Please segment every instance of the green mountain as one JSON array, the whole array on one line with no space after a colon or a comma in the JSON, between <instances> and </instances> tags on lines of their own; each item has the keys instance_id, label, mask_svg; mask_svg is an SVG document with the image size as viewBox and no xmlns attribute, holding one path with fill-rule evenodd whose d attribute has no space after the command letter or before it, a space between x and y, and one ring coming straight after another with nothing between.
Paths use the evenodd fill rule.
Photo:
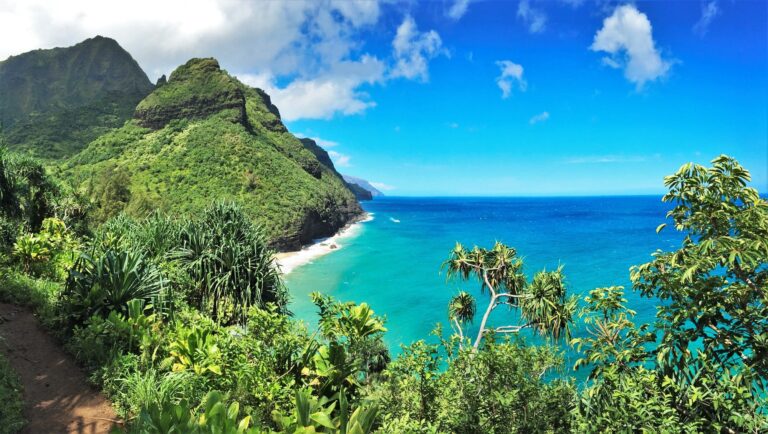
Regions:
<instances>
[{"instance_id":1,"label":"green mountain","mask_svg":"<svg viewBox=\"0 0 768 434\"><path fill-rule=\"evenodd\" d=\"M0 63L0 124L11 149L26 151L46 160L72 156L92 140L113 128L122 126L132 115L136 104L153 90L152 84L134 59L114 40L98 36L71 47L37 50L10 57Z\"/></svg>"},{"instance_id":2,"label":"green mountain","mask_svg":"<svg viewBox=\"0 0 768 434\"><path fill-rule=\"evenodd\" d=\"M166 83L159 86L137 105L132 120L94 140L81 152L63 164L64 173L81 189L95 199L102 217L106 218L123 209L130 214L140 214L157 209L181 215L197 213L209 205L212 199L232 199L240 202L248 213L265 228L277 247L284 249L297 248L315 238L328 236L361 214L360 206L324 151L313 142L301 141L286 130L278 111L264 91L246 86L222 70L215 59L193 59L173 71Z\"/></svg>"},{"instance_id":3,"label":"green mountain","mask_svg":"<svg viewBox=\"0 0 768 434\"><path fill-rule=\"evenodd\" d=\"M370 191L369 191L357 184L350 182L347 176L341 174L335 170L331 159L328 153L313 140L310 138L300 138L301 141L307 149L308 149L315 155L319 162L327 167L332 168L337 176L344 180L348 188L355 196L357 200L362 201L372 200L373 197Z\"/></svg>"}]
</instances>

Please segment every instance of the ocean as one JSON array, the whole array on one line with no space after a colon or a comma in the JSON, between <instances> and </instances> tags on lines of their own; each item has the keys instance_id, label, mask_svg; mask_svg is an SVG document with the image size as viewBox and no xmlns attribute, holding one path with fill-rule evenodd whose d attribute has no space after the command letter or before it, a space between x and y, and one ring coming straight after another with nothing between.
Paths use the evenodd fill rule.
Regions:
<instances>
[{"instance_id":1,"label":"ocean","mask_svg":"<svg viewBox=\"0 0 768 434\"><path fill-rule=\"evenodd\" d=\"M536 271L563 265L568 291L583 297L593 288L615 285L625 286L629 306L637 312L636 323L651 322L655 316L655 302L632 291L628 269L633 265L648 262L656 249L671 250L680 246L682 235L670 227L656 235L655 228L664 221L670 205L662 203L660 196L628 196L620 197L473 198L436 198L384 197L362 204L374 219L360 224L353 234L338 241L340 248L294 270L285 277L292 300L290 307L295 316L313 326L317 324L317 312L309 297L314 290L343 301L366 302L380 315L386 316L388 330L385 339L393 355L399 354L401 346L421 339L437 342L430 333L439 321L447 334L450 330L447 318L447 302L460 290L466 290L477 297L477 323L487 304L487 297L481 295L475 282L447 281L441 266L457 241L467 246L491 247L497 240L515 248L524 259L526 273L530 279ZM515 324L514 312L498 307L490 320L495 324ZM572 348L562 344L568 369L578 356ZM528 343L540 343L542 339L527 331L522 334ZM573 337L585 334L577 319Z\"/></svg>"}]
</instances>

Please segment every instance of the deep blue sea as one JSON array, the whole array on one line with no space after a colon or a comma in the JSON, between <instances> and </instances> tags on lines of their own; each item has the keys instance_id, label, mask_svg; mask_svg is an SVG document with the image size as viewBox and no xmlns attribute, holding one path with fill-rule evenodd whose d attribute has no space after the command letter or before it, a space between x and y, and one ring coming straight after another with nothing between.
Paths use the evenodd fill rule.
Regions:
<instances>
[{"instance_id":1,"label":"deep blue sea","mask_svg":"<svg viewBox=\"0 0 768 434\"><path fill-rule=\"evenodd\" d=\"M669 205L662 203L659 196L633 196L627 197L469 198L405 198L387 197L364 203L364 208L374 216L373 220L363 223L354 236L340 241L341 248L293 271L285 278L292 298L291 309L297 317L313 325L317 320L316 310L309 297L310 292L319 291L345 301L366 302L379 314L387 317L386 340L393 354L400 353L400 346L420 339L435 340L429 333L441 321L448 333L447 302L460 288L478 296L478 320L487 305L487 298L479 294L478 286L472 282L446 281L441 265L457 241L470 247L474 245L489 247L497 240L515 248L525 261L525 269L529 277L542 268L552 269L563 264L569 292L582 296L598 286L624 285L630 307L637 311L636 322L651 322L655 315L655 303L632 291L629 276L629 266L649 261L656 249L671 250L679 246L683 236L670 227L656 235L655 228L664 221ZM497 308L491 320L497 324L511 323L515 319L507 309ZM569 368L577 356L572 349L563 346ZM539 342L539 338L528 333L525 340L534 343ZM585 331L577 325L574 336L582 335Z\"/></svg>"}]
</instances>

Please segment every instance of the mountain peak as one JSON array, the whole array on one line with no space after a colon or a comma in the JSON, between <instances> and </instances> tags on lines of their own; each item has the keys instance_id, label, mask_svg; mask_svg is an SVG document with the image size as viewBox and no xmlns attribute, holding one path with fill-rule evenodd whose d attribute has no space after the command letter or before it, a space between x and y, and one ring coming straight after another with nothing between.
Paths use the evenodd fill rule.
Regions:
<instances>
[{"instance_id":1,"label":"mountain peak","mask_svg":"<svg viewBox=\"0 0 768 434\"><path fill-rule=\"evenodd\" d=\"M120 126L129 118L136 104L152 90L153 86L136 61L113 39L102 36L96 36L69 47L36 50L12 56L0 63L0 122L4 127L10 146L15 149L24 149L45 157L58 157L70 155L108 128Z\"/></svg>"},{"instance_id":2,"label":"mountain peak","mask_svg":"<svg viewBox=\"0 0 768 434\"><path fill-rule=\"evenodd\" d=\"M152 93L139 103L135 110L134 117L140 125L153 129L160 129L175 119L201 119L226 110L231 116L231 120L247 126L246 111L245 86L221 69L217 60L212 58L193 58L173 71L165 84L156 88Z\"/></svg>"},{"instance_id":3,"label":"mountain peak","mask_svg":"<svg viewBox=\"0 0 768 434\"><path fill-rule=\"evenodd\" d=\"M213 74L222 72L218 61L214 58L192 58L183 65L179 66L171 75L169 81L179 80L180 81L191 79L202 74Z\"/></svg>"}]
</instances>

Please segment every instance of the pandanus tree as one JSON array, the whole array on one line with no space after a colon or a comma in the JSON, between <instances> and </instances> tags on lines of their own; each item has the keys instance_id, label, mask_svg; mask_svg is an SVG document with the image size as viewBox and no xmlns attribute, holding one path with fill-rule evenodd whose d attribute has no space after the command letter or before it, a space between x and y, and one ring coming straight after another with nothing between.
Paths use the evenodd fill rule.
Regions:
<instances>
[{"instance_id":1,"label":"pandanus tree","mask_svg":"<svg viewBox=\"0 0 768 434\"><path fill-rule=\"evenodd\" d=\"M228 202L218 202L207 210L200 219L189 224L181 231L182 246L177 256L197 286L194 297L200 308L209 311L214 320L229 322L238 319L244 320L248 308L252 306L263 307L273 303L281 312L286 312L287 294L276 265L273 252L261 230L249 220L238 205Z\"/></svg>"},{"instance_id":2,"label":"pandanus tree","mask_svg":"<svg viewBox=\"0 0 768 434\"><path fill-rule=\"evenodd\" d=\"M576 305L576 298L567 298L563 275L561 267L553 271L540 270L529 283L523 271L523 260L517 254L516 250L498 242L490 249L476 247L469 251L458 242L443 266L447 271L448 278L458 278L464 281L475 279L479 280L481 293L489 295L489 299L481 320L478 332L473 344L474 349L478 348L483 339L489 332L500 333L517 333L525 329L531 329L543 335L547 335L557 339L563 336L570 338L570 325ZM462 291L449 302L449 317L456 332L464 342L464 327L475 318L476 303L472 295ZM492 312L502 305L518 311L520 322L516 324L505 325L489 328L488 321Z\"/></svg>"}]
</instances>

